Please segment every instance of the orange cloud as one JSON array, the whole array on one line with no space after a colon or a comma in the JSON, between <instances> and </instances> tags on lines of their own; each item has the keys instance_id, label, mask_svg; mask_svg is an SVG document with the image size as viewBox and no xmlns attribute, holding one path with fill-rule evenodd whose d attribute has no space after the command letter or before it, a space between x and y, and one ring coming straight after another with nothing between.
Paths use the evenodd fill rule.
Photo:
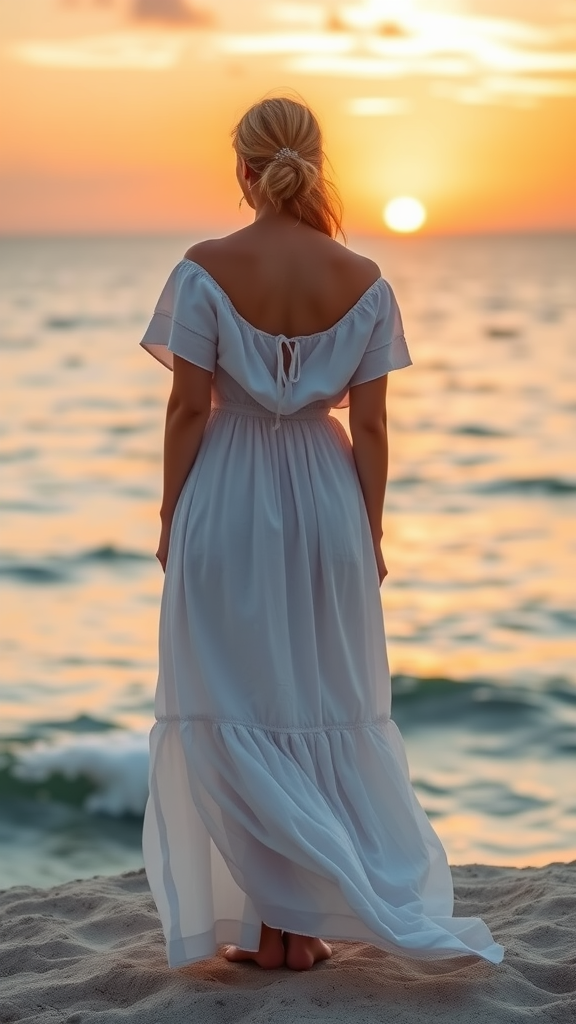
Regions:
<instances>
[{"instance_id":1,"label":"orange cloud","mask_svg":"<svg viewBox=\"0 0 576 1024\"><path fill-rule=\"evenodd\" d=\"M131 18L138 21L152 21L174 25L179 24L187 26L193 25L198 27L212 24L214 19L211 13L191 6L183 0L132 0L130 11Z\"/></svg>"},{"instance_id":2,"label":"orange cloud","mask_svg":"<svg viewBox=\"0 0 576 1024\"><path fill-rule=\"evenodd\" d=\"M467 105L536 105L552 98L572 96L576 77L576 30L570 17L548 26L503 16L491 18L418 9L410 0L371 0L334 6L329 17L323 4L274 3L262 14L257 31L229 31L214 28L214 15L182 0L133 0L128 11L132 29L64 39L21 40L9 51L16 60L40 67L100 69L168 70L182 64L198 30L211 29L203 37L202 58L226 64L231 58L240 66L256 70L255 62L276 59L275 72L300 77L381 82L413 80L422 82L421 93ZM411 108L399 98L372 96L372 117L380 100L380 114L403 114ZM348 107L351 116L366 116L371 103ZM281 30L267 31L262 23L267 20L283 24Z\"/></svg>"},{"instance_id":3,"label":"orange cloud","mask_svg":"<svg viewBox=\"0 0 576 1024\"><path fill-rule=\"evenodd\" d=\"M113 70L126 69L160 71L171 68L177 64L187 41L181 34L162 32L155 33L131 31L105 34L62 40L33 40L17 44L12 47L11 53L18 60L34 66L52 68Z\"/></svg>"}]
</instances>

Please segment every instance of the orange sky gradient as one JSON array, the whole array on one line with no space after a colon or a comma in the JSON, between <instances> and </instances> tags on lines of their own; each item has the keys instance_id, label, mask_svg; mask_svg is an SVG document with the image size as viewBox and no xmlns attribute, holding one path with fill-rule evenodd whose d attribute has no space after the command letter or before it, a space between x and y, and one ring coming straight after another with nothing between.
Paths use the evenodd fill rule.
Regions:
<instances>
[{"instance_id":1,"label":"orange sky gradient","mask_svg":"<svg viewBox=\"0 0 576 1024\"><path fill-rule=\"evenodd\" d=\"M246 223L250 215L239 211L229 131L246 106L269 91L296 90L314 107L324 127L326 146L344 202L347 231L383 235L382 208L394 195L414 195L427 207L426 233L576 229L576 3L571 0L454 0L366 0L284 3L218 0L118 0L21 0L1 6L0 85L4 99L0 123L0 231L5 234L224 232Z\"/></svg>"}]
</instances>

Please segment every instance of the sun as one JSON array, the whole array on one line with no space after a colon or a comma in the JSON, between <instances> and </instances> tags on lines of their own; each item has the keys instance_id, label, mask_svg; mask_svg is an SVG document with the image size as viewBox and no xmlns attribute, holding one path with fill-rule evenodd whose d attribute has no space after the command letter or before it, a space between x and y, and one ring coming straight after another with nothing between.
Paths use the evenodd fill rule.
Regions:
<instances>
[{"instance_id":1,"label":"sun","mask_svg":"<svg viewBox=\"0 0 576 1024\"><path fill-rule=\"evenodd\" d=\"M400 196L389 201L383 209L383 218L387 226L393 231L403 233L410 233L420 229L426 219L426 210L424 206L418 199L407 196Z\"/></svg>"}]
</instances>

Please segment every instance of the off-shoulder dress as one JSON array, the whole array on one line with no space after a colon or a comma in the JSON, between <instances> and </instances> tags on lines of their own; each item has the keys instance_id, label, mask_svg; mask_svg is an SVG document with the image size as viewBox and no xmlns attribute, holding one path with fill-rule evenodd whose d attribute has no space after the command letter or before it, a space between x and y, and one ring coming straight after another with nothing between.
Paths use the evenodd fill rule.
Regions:
<instances>
[{"instance_id":1,"label":"off-shoulder dress","mask_svg":"<svg viewBox=\"0 0 576 1024\"><path fill-rule=\"evenodd\" d=\"M399 311L391 286L380 277L335 325L316 334L292 338L267 334L245 321L209 272L186 258L171 271L141 345L170 368L173 353L213 373L213 405L199 452L180 494L173 521L160 613L159 670L151 741L150 788L143 833L145 867L164 930L171 967L211 957L221 942L257 950L262 920L272 928L330 939L359 940L415 958L475 955L498 964L504 952L481 919L453 917L453 885L445 852L411 786L402 738L391 716L391 688L377 570L364 502L348 437L330 409L344 403L349 388L411 364Z\"/></svg>"}]
</instances>

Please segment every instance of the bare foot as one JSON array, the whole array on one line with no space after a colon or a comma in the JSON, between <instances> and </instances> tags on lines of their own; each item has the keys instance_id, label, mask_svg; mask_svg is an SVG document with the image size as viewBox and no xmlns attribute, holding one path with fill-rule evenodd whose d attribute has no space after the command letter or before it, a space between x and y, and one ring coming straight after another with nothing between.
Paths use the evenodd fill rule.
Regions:
<instances>
[{"instance_id":1,"label":"bare foot","mask_svg":"<svg viewBox=\"0 0 576 1024\"><path fill-rule=\"evenodd\" d=\"M286 966L293 970L308 970L317 962L330 958L332 954L332 948L321 939L307 936L303 936L287 932L285 936L286 955L285 960Z\"/></svg>"},{"instance_id":2,"label":"bare foot","mask_svg":"<svg viewBox=\"0 0 576 1024\"><path fill-rule=\"evenodd\" d=\"M285 950L280 929L272 929L263 923L261 929L260 943L258 951L247 951L232 945L227 947L224 951L225 958L231 962L254 961L264 969L276 969L284 965L285 957Z\"/></svg>"}]
</instances>

